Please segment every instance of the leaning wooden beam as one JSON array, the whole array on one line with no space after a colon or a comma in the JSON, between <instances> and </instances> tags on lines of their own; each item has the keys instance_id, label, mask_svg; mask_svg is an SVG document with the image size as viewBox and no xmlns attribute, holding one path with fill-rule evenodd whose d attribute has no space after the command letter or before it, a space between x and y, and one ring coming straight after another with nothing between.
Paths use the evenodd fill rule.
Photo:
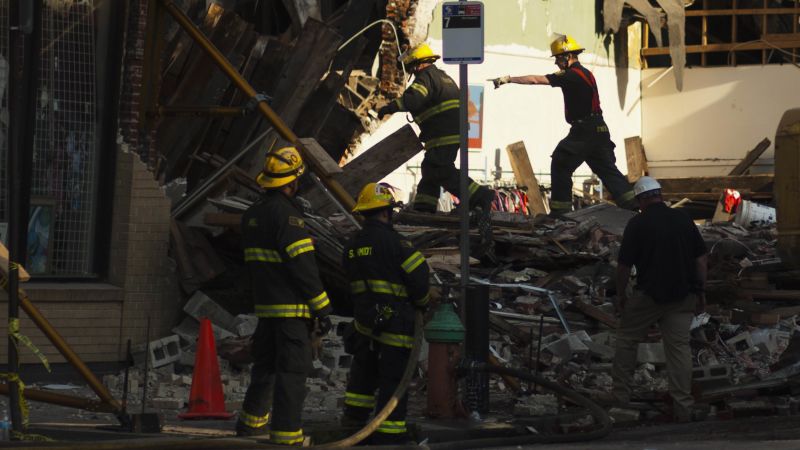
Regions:
<instances>
[{"instance_id":1,"label":"leaning wooden beam","mask_svg":"<svg viewBox=\"0 0 800 450\"><path fill-rule=\"evenodd\" d=\"M625 144L627 164L627 178L629 182L634 183L640 178L648 173L648 168L646 155L642 143L641 137L636 136L634 137L625 138Z\"/></svg>"},{"instance_id":2,"label":"leaning wooden beam","mask_svg":"<svg viewBox=\"0 0 800 450\"><path fill-rule=\"evenodd\" d=\"M735 167L730 171L729 175L743 175L771 144L771 142L768 138L764 138L756 147L749 151L743 160Z\"/></svg>"},{"instance_id":3,"label":"leaning wooden beam","mask_svg":"<svg viewBox=\"0 0 800 450\"><path fill-rule=\"evenodd\" d=\"M361 154L342 168L342 173L331 176L351 195L356 196L366 183L379 181L406 162L422 150L422 145L416 134L410 126L406 125ZM316 207L319 213L324 215L335 212L335 209L330 203L325 195L316 188L312 189L302 195Z\"/></svg>"},{"instance_id":4,"label":"leaning wooden beam","mask_svg":"<svg viewBox=\"0 0 800 450\"><path fill-rule=\"evenodd\" d=\"M509 145L506 148L513 171L518 185L525 187L529 199L529 203L531 210L531 215L548 214L547 206L542 195L538 181L536 178L525 147L524 142L520 141Z\"/></svg>"},{"instance_id":5,"label":"leaning wooden beam","mask_svg":"<svg viewBox=\"0 0 800 450\"><path fill-rule=\"evenodd\" d=\"M728 176L704 177L668 178L657 178L664 192L668 193L673 192L710 192L715 188L748 189L753 192L767 192L772 190L772 186L774 179L774 175L770 174L763 175L750 175Z\"/></svg>"}]
</instances>

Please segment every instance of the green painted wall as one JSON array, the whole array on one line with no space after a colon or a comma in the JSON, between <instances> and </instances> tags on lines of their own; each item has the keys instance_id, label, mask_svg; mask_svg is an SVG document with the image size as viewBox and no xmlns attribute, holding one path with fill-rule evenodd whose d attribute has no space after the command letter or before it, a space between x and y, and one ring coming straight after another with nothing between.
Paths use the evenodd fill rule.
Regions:
<instances>
[{"instance_id":1,"label":"green painted wall","mask_svg":"<svg viewBox=\"0 0 800 450\"><path fill-rule=\"evenodd\" d=\"M601 28L597 21L602 21L602 17L597 13L596 0L484 0L485 10L485 46L519 45L549 51L550 33L570 34L590 52L609 58L613 58L613 42L607 52L604 43L605 35L596 35L596 30ZM431 39L440 40L442 35L441 2L435 8L429 36Z\"/></svg>"}]
</instances>

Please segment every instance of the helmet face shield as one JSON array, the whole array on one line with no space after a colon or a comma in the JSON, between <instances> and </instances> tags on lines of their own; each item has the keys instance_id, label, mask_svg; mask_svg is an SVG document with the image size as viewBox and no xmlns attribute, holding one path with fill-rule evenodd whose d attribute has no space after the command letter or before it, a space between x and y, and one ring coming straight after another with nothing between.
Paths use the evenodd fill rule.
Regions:
<instances>
[{"instance_id":1,"label":"helmet face shield","mask_svg":"<svg viewBox=\"0 0 800 450\"><path fill-rule=\"evenodd\" d=\"M394 194L394 188L385 183L368 183L361 191L359 195L355 206L352 212L360 212L364 213L394 207L397 203Z\"/></svg>"}]
</instances>

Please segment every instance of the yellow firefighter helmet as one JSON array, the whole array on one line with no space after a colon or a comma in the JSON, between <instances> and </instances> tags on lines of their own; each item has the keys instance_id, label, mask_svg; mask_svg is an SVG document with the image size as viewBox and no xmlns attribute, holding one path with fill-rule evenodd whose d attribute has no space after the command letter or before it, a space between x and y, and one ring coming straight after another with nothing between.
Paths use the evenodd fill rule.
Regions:
<instances>
[{"instance_id":1,"label":"yellow firefighter helmet","mask_svg":"<svg viewBox=\"0 0 800 450\"><path fill-rule=\"evenodd\" d=\"M305 165L299 152L295 147L285 147L275 151L271 152L266 155L263 170L258 174L256 180L259 185L266 189L272 189L281 187L293 181L302 175L305 171Z\"/></svg>"},{"instance_id":2,"label":"yellow firefighter helmet","mask_svg":"<svg viewBox=\"0 0 800 450\"><path fill-rule=\"evenodd\" d=\"M397 204L391 189L388 185L381 183L368 183L361 191L357 199L357 203L353 209L353 212L363 212L391 207Z\"/></svg>"},{"instance_id":3,"label":"yellow firefighter helmet","mask_svg":"<svg viewBox=\"0 0 800 450\"><path fill-rule=\"evenodd\" d=\"M400 55L399 60L406 65L413 65L428 62L433 62L440 58L440 56L435 54L428 44L422 43L413 48L410 49Z\"/></svg>"},{"instance_id":4,"label":"yellow firefighter helmet","mask_svg":"<svg viewBox=\"0 0 800 450\"><path fill-rule=\"evenodd\" d=\"M566 53L576 52L580 52L585 49L579 45L571 36L567 35L559 35L550 45L551 51L552 56L557 56Z\"/></svg>"}]
</instances>

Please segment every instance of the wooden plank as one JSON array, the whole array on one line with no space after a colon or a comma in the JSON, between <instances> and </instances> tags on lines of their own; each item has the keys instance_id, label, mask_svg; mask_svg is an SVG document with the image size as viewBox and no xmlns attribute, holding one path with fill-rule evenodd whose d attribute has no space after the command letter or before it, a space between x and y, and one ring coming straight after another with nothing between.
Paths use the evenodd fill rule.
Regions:
<instances>
[{"instance_id":1,"label":"wooden plank","mask_svg":"<svg viewBox=\"0 0 800 450\"><path fill-rule=\"evenodd\" d=\"M686 45L686 53L723 52L753 50L790 49L795 48L800 48L800 39L792 39L779 42L767 44L760 41L745 43L726 43L703 45ZM643 56L669 55L669 47L656 47L652 48L645 48L641 50Z\"/></svg>"},{"instance_id":2,"label":"wooden plank","mask_svg":"<svg viewBox=\"0 0 800 450\"><path fill-rule=\"evenodd\" d=\"M756 147L749 151L740 163L729 172L729 175L743 175L750 167L764 152L771 145L771 141L767 138L765 138L756 145Z\"/></svg>"},{"instance_id":3,"label":"wooden plank","mask_svg":"<svg viewBox=\"0 0 800 450\"><path fill-rule=\"evenodd\" d=\"M754 301L779 301L800 302L800 290L773 290L769 291L745 290L744 294L751 296Z\"/></svg>"},{"instance_id":4,"label":"wooden plank","mask_svg":"<svg viewBox=\"0 0 800 450\"><path fill-rule=\"evenodd\" d=\"M282 70L277 85L272 93L273 97L272 107L288 127L293 128L304 105L320 83L332 60L336 55L339 46L343 39L337 31L325 24L313 19L308 19ZM257 151L252 153L248 168L249 173L254 177L261 169L261 165L268 149L264 146ZM272 137L268 137L266 142L272 142ZM273 131L272 136L278 136L277 132Z\"/></svg>"},{"instance_id":5,"label":"wooden plank","mask_svg":"<svg viewBox=\"0 0 800 450\"><path fill-rule=\"evenodd\" d=\"M523 141L509 144L506 148L513 171L518 185L525 188L528 196L532 216L543 214L548 214L547 206L542 195L538 181L536 178Z\"/></svg>"},{"instance_id":6,"label":"wooden plank","mask_svg":"<svg viewBox=\"0 0 800 450\"><path fill-rule=\"evenodd\" d=\"M333 174L342 173L342 169L320 145L313 137L311 138L300 138L299 140L305 148L319 163L323 173L317 173L317 175L332 176Z\"/></svg>"},{"instance_id":7,"label":"wooden plank","mask_svg":"<svg viewBox=\"0 0 800 450\"><path fill-rule=\"evenodd\" d=\"M648 174L647 158L644 149L642 145L642 141L640 136L625 138L625 143L627 163L627 178L630 183L634 183L643 176Z\"/></svg>"},{"instance_id":8,"label":"wooden plank","mask_svg":"<svg viewBox=\"0 0 800 450\"><path fill-rule=\"evenodd\" d=\"M711 16L735 16L768 15L796 14L800 12L800 8L753 8L745 9L737 8L735 9L725 9L689 10L685 11L686 17Z\"/></svg>"},{"instance_id":9,"label":"wooden plank","mask_svg":"<svg viewBox=\"0 0 800 450\"><path fill-rule=\"evenodd\" d=\"M728 188L740 190L748 189L754 192L771 192L774 179L774 175L770 174L764 174L760 175L750 175L703 177L667 178L659 178L658 180L662 187L662 191L666 193L677 192L710 192L715 188L719 188L724 189Z\"/></svg>"},{"instance_id":10,"label":"wooden plank","mask_svg":"<svg viewBox=\"0 0 800 450\"><path fill-rule=\"evenodd\" d=\"M422 150L422 145L416 134L410 126L406 125L357 157L343 167L343 172L332 177L341 184L348 193L355 198L364 185L371 182L378 182L410 159ZM337 211L326 195L313 185L301 194L317 208L320 214L329 214Z\"/></svg>"}]
</instances>

